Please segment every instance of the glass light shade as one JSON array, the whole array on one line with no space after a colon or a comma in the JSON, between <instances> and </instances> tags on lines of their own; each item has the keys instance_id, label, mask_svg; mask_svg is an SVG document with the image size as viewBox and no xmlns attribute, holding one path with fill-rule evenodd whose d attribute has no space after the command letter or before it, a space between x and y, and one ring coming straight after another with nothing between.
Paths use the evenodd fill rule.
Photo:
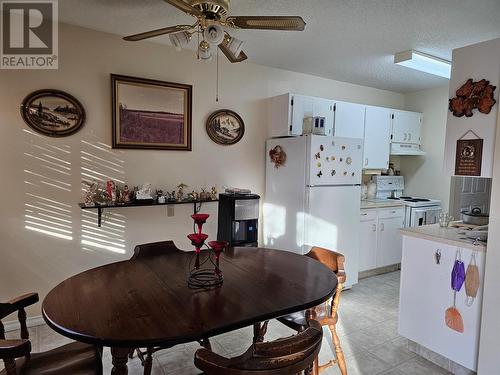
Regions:
<instances>
[{"instance_id":1,"label":"glass light shade","mask_svg":"<svg viewBox=\"0 0 500 375\"><path fill-rule=\"evenodd\" d=\"M224 37L225 34L223 29L220 25L216 24L212 24L212 25L207 26L205 30L204 31L204 39L209 43L212 45L218 45L223 41Z\"/></svg>"},{"instance_id":2,"label":"glass light shade","mask_svg":"<svg viewBox=\"0 0 500 375\"><path fill-rule=\"evenodd\" d=\"M210 49L210 45L207 41L203 40L202 42L201 40L198 50L198 54L200 59L203 60L209 60L212 58Z\"/></svg>"},{"instance_id":3,"label":"glass light shade","mask_svg":"<svg viewBox=\"0 0 500 375\"><path fill-rule=\"evenodd\" d=\"M450 79L451 73L451 64L449 61L442 59L423 53L412 50L396 53L394 56L394 63L400 65L420 71L442 77Z\"/></svg>"},{"instance_id":4,"label":"glass light shade","mask_svg":"<svg viewBox=\"0 0 500 375\"><path fill-rule=\"evenodd\" d=\"M191 39L191 34L186 31L181 31L183 32L179 32L168 35L171 42L175 47L179 51L189 43Z\"/></svg>"}]
</instances>

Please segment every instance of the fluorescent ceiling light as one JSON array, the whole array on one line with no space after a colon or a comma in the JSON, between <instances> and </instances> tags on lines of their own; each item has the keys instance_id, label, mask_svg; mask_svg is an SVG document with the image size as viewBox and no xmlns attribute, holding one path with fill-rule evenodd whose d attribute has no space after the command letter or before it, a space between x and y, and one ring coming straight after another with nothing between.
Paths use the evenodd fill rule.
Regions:
<instances>
[{"instance_id":1,"label":"fluorescent ceiling light","mask_svg":"<svg viewBox=\"0 0 500 375\"><path fill-rule=\"evenodd\" d=\"M394 63L431 74L450 79L451 73L451 62L446 60L423 53L412 50L396 53L394 56Z\"/></svg>"}]
</instances>

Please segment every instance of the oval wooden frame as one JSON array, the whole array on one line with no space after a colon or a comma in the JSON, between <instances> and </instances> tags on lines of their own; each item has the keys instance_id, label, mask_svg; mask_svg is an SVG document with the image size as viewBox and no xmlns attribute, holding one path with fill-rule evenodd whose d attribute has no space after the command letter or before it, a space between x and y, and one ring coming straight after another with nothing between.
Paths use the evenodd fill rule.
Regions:
<instances>
[{"instance_id":1,"label":"oval wooden frame","mask_svg":"<svg viewBox=\"0 0 500 375\"><path fill-rule=\"evenodd\" d=\"M21 115L25 123L31 128L37 132L52 137L63 137L71 135L79 131L84 124L86 119L86 114L83 105L73 96L63 91L54 89L41 89L43 90L38 90L26 96L23 101L20 108ZM56 97L66 101L73 105L74 107L78 108L81 114L80 118L77 124L70 129L63 131L49 131L40 127L40 126L31 120L27 113L27 109L29 108L29 104L40 98L49 96Z\"/></svg>"},{"instance_id":2,"label":"oval wooden frame","mask_svg":"<svg viewBox=\"0 0 500 375\"><path fill-rule=\"evenodd\" d=\"M220 145L233 145L239 142L243 138L245 131L245 125L243 120L239 114L231 110L226 109L222 109L214 112L209 116L206 122L206 129L207 133L212 141ZM234 140L230 141L221 141L219 137L211 130L210 124L215 118L222 115L229 115L235 118L239 122L240 126L240 132L238 136Z\"/></svg>"}]
</instances>

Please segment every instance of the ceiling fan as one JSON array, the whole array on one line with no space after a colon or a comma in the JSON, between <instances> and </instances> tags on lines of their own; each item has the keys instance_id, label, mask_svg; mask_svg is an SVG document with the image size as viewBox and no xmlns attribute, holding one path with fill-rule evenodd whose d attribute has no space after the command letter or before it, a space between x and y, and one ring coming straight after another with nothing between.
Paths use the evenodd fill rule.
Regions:
<instances>
[{"instance_id":1,"label":"ceiling fan","mask_svg":"<svg viewBox=\"0 0 500 375\"><path fill-rule=\"evenodd\" d=\"M247 56L242 50L243 42L230 35L223 27L235 29L250 29L296 31L303 31L306 24L300 16L227 16L231 0L163 0L167 3L192 16L198 18L193 25L179 25L162 28L125 37L125 41L137 41L168 34L172 43L179 49L190 43L193 33L203 37L198 47L198 58L205 60L212 59L211 46L218 46L231 63L237 63L246 60Z\"/></svg>"}]
</instances>

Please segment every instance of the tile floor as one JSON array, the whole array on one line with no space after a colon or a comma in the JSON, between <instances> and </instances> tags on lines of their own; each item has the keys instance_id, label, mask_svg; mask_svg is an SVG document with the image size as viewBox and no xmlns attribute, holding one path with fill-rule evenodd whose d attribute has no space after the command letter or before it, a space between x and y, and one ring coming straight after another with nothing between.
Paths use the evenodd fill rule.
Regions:
<instances>
[{"instance_id":1,"label":"tile floor","mask_svg":"<svg viewBox=\"0 0 500 375\"><path fill-rule=\"evenodd\" d=\"M342 347L344 351L349 375L365 374L370 375L433 375L450 374L450 373L407 350L405 340L397 334L398 297L399 293L399 271L361 280L354 288L343 292L340 307L338 329ZM193 356L199 344L184 344L156 354L154 358L153 375L183 375L200 374L193 365ZM227 356L235 356L245 351L251 343L253 332L251 326L243 329L211 338L213 348L217 353ZM45 326L30 328L33 351L44 351L61 345L68 341ZM266 339L270 340L291 335L294 332L275 321L271 321ZM327 330L325 330L325 337L320 355L320 364L333 357L331 340ZM129 362L129 375L143 374L139 360L135 358ZM111 357L108 349L104 351L104 362L105 374L111 374ZM341 374L337 367L332 367L323 374L332 375ZM8 337L18 337L18 332L9 332Z\"/></svg>"}]
</instances>

